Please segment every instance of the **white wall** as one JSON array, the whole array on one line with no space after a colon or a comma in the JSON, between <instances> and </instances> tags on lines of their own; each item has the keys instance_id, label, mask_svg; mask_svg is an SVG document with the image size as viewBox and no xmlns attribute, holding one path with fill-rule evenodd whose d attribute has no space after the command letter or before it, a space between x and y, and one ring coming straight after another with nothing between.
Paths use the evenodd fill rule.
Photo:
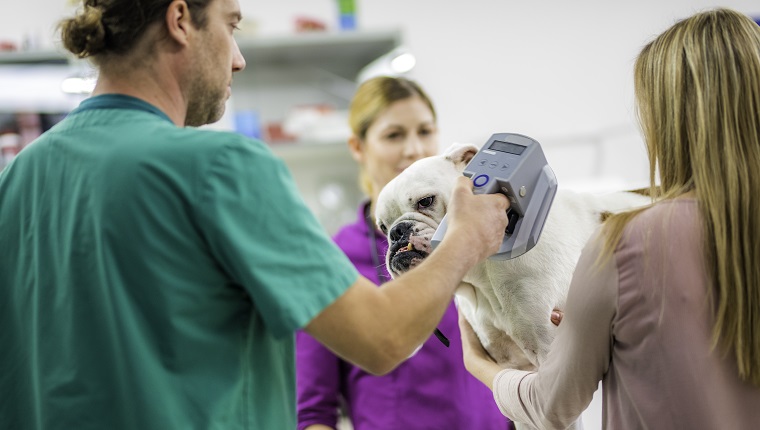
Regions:
<instances>
[{"instance_id":1,"label":"white wall","mask_svg":"<svg viewBox=\"0 0 760 430\"><path fill-rule=\"evenodd\" d=\"M0 40L11 41L20 46L26 42L30 43L37 47L46 48L52 47L55 39L55 29L57 22L73 9L68 0L4 0L0 5Z\"/></svg>"},{"instance_id":2,"label":"white wall","mask_svg":"<svg viewBox=\"0 0 760 430\"><path fill-rule=\"evenodd\" d=\"M494 132L516 132L532 136L542 143L561 185L577 185L604 177L607 189L647 182L647 163L632 108L632 64L641 46L676 20L702 9L718 6L731 7L753 16L760 16L760 3L748 0L717 1L699 0L643 0L623 3L598 0L523 2L491 0L454 1L450 0L357 0L358 25L362 29L401 29L406 43L417 56L418 63L411 75L428 90L438 109L443 146L456 141L482 144ZM240 0L248 31L263 35L284 34L293 30L295 17L306 16L323 20L332 28L336 27L337 15L336 0ZM53 33L57 20L72 9L67 0L26 0L22 2L5 2L0 8L0 38L22 42L26 34L35 44L45 47L53 46Z\"/></svg>"},{"instance_id":3,"label":"white wall","mask_svg":"<svg viewBox=\"0 0 760 430\"><path fill-rule=\"evenodd\" d=\"M437 106L444 146L456 141L483 144L493 132L518 132L535 138L542 144L561 185L586 186L593 178L605 178L604 189L647 184L648 164L633 112L632 67L634 59L643 45L674 22L699 10L720 6L731 7L753 16L760 16L760 3L748 0L719 1L697 0L642 0L635 2L615 2L599 0L522 2L501 0L448 1L444 0L358 0L358 25L364 29L401 28L406 43L417 56L417 66L411 75L427 89ZM290 31L295 17L301 15L316 17L334 25L336 10L332 0L240 0L245 15L253 19L260 34L278 34Z\"/></svg>"}]
</instances>

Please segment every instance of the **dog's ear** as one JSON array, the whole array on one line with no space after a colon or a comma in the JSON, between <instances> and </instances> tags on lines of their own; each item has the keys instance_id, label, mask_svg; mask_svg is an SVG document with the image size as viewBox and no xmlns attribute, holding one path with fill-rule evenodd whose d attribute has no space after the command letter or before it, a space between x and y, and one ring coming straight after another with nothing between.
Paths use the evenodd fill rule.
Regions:
<instances>
[{"instance_id":1,"label":"dog's ear","mask_svg":"<svg viewBox=\"0 0 760 430\"><path fill-rule=\"evenodd\" d=\"M478 147L472 144L462 143L454 143L444 151L445 158L453 162L459 171L463 171L465 167L469 162L477 153L479 149Z\"/></svg>"}]
</instances>

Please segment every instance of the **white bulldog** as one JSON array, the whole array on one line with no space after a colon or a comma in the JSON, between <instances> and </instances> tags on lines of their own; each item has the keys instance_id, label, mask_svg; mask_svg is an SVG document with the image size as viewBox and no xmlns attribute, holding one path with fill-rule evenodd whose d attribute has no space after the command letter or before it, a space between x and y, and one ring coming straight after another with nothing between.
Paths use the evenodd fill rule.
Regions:
<instances>
[{"instance_id":1,"label":"white bulldog","mask_svg":"<svg viewBox=\"0 0 760 430\"><path fill-rule=\"evenodd\" d=\"M520 257L509 260L486 260L469 271L456 293L458 306L491 356L504 367L528 370L537 368L546 357L557 328L549 320L554 308L563 310L573 271L584 245L592 233L610 213L651 203L649 198L632 192L620 192L603 195L583 194L559 188L540 238L535 247ZM386 185L379 195L376 206L377 226L389 237L389 247L386 260L388 271L394 277L413 268L432 252L430 240L446 212L454 182L479 149L476 145L454 144L444 154L419 160Z\"/></svg>"}]
</instances>

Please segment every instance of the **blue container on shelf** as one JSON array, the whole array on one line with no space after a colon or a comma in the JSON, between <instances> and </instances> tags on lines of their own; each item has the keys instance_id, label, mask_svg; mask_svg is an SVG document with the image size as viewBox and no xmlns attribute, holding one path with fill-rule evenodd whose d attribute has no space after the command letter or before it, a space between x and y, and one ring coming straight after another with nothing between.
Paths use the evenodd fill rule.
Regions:
<instances>
[{"instance_id":1,"label":"blue container on shelf","mask_svg":"<svg viewBox=\"0 0 760 430\"><path fill-rule=\"evenodd\" d=\"M339 26L341 30L355 30L357 25L356 24L356 13L355 4L354 0L338 0L339 18Z\"/></svg>"},{"instance_id":2,"label":"blue container on shelf","mask_svg":"<svg viewBox=\"0 0 760 430\"><path fill-rule=\"evenodd\" d=\"M355 14L340 14L340 30L356 30L356 18Z\"/></svg>"},{"instance_id":3,"label":"blue container on shelf","mask_svg":"<svg viewBox=\"0 0 760 430\"><path fill-rule=\"evenodd\" d=\"M235 113L234 117L235 131L247 137L259 139L262 137L261 124L258 112L251 110L243 110Z\"/></svg>"}]
</instances>

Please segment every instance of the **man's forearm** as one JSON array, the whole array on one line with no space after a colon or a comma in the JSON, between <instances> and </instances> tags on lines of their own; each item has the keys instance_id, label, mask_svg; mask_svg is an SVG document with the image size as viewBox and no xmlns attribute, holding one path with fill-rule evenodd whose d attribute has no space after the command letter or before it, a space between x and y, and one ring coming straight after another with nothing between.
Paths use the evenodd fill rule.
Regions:
<instances>
[{"instance_id":1,"label":"man's forearm","mask_svg":"<svg viewBox=\"0 0 760 430\"><path fill-rule=\"evenodd\" d=\"M407 358L429 337L440 321L462 278L477 257L466 256L460 257L464 245L452 236L448 242L443 242L421 265L379 288L364 278L360 279L339 298L314 319L306 328L308 332L338 355L374 374L383 374L390 371Z\"/></svg>"},{"instance_id":2,"label":"man's forearm","mask_svg":"<svg viewBox=\"0 0 760 430\"><path fill-rule=\"evenodd\" d=\"M427 339L439 323L464 275L477 261L469 256L452 236L452 241L443 243L427 258L419 266L393 281L385 284L380 290L387 299L386 311L391 319L400 323L393 326L396 331L392 336L405 344L410 353Z\"/></svg>"}]
</instances>

